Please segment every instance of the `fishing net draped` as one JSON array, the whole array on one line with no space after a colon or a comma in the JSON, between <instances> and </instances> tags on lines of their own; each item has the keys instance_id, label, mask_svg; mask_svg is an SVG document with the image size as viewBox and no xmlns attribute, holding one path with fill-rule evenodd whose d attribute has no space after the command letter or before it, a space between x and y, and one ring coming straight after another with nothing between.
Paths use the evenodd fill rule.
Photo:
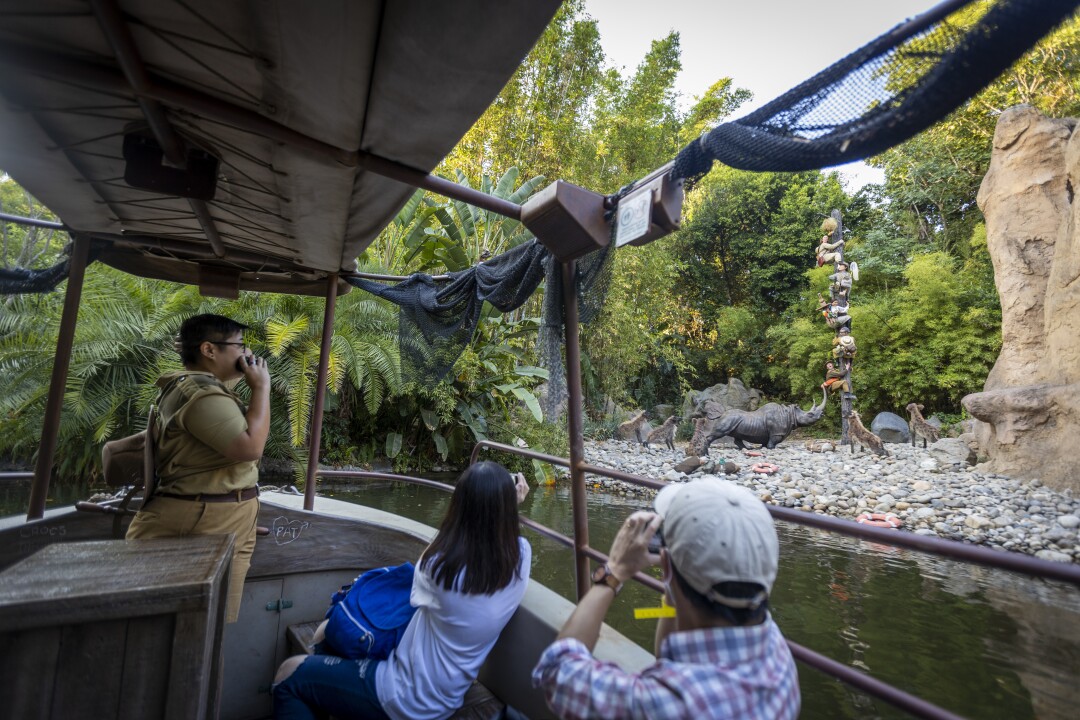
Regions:
<instances>
[{"instance_id":1,"label":"fishing net draped","mask_svg":"<svg viewBox=\"0 0 1080 720\"><path fill-rule=\"evenodd\" d=\"M8 295L49 292L53 290L68 277L70 270L70 257L51 267L39 270L33 270L18 268L7 269L0 267L0 295Z\"/></svg>"},{"instance_id":2,"label":"fishing net draped","mask_svg":"<svg viewBox=\"0 0 1080 720\"><path fill-rule=\"evenodd\" d=\"M901 143L938 122L996 78L1057 25L1068 18L1080 3L1076 0L1000 0L995 3L950 0L889 31L751 114L716 127L683 149L676 158L673 176L693 180L708 171L714 160L740 170L790 172L816 169L865 159Z\"/></svg>"},{"instance_id":3,"label":"fishing net draped","mask_svg":"<svg viewBox=\"0 0 1080 720\"><path fill-rule=\"evenodd\" d=\"M545 288L538 344L541 364L549 371L548 390L544 397L544 412L549 415L555 414L567 395L563 368L562 343L564 335L563 282L561 266L546 248L533 239L467 270L449 274L448 280L439 281L426 274L416 274L393 286L387 286L371 280L346 276L346 282L399 306L399 343L403 379L426 385L441 382L470 342L479 323L485 301L504 314L519 309L532 295L543 281ZM596 317L602 307L610 275L612 250L606 249L591 254L577 263L575 279L581 321L587 323Z\"/></svg>"}]
</instances>

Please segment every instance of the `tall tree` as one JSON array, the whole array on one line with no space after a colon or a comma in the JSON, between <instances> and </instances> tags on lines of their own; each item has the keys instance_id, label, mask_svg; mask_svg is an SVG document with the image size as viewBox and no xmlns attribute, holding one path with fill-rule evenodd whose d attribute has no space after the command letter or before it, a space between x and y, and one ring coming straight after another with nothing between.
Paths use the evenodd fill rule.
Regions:
<instances>
[{"instance_id":1,"label":"tall tree","mask_svg":"<svg viewBox=\"0 0 1080 720\"><path fill-rule=\"evenodd\" d=\"M805 284L803 274L812 261L816 239L816 228L833 207L846 208L848 201L836 176L816 172L796 173L749 173L728 168L716 168L704 179L690 196L686 222L676 241L686 262L678 289L683 301L711 320L722 306L746 304L756 311L778 315L797 300Z\"/></svg>"},{"instance_id":2,"label":"tall tree","mask_svg":"<svg viewBox=\"0 0 1080 720\"><path fill-rule=\"evenodd\" d=\"M0 268L38 269L55 264L68 240L67 234L61 231L0 221ZM57 222L56 217L27 191L0 170L0 212L36 219Z\"/></svg>"},{"instance_id":3,"label":"tall tree","mask_svg":"<svg viewBox=\"0 0 1080 720\"><path fill-rule=\"evenodd\" d=\"M562 5L542 36L494 102L441 164L441 173L451 175L460 170L470 182L477 186L484 174L497 175L516 165L526 177L541 175L551 178L573 178L582 164L589 162L585 155L587 147L580 141L587 133L591 103L601 82L604 55L601 49L596 21L583 16L583 0L570 0Z\"/></svg>"}]
</instances>

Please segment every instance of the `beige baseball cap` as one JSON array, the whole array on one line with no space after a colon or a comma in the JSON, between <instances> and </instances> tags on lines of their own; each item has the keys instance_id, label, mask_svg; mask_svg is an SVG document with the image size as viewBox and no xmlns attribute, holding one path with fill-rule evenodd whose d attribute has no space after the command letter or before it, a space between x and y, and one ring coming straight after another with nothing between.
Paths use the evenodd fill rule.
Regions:
<instances>
[{"instance_id":1,"label":"beige baseball cap","mask_svg":"<svg viewBox=\"0 0 1080 720\"><path fill-rule=\"evenodd\" d=\"M778 565L779 544L772 518L765 506L750 490L729 481L710 478L665 486L656 496L654 504L657 513L662 516L664 543L679 574L698 592L713 601L734 608L757 608L766 600L776 577ZM725 596L714 587L723 582L757 583L765 589L752 598Z\"/></svg>"}]
</instances>

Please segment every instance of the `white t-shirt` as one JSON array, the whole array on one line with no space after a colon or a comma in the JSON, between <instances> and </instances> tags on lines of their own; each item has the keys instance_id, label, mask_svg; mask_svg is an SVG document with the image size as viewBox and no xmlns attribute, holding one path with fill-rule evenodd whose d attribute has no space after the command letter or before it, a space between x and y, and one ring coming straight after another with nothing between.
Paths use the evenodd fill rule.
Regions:
<instances>
[{"instance_id":1,"label":"white t-shirt","mask_svg":"<svg viewBox=\"0 0 1080 720\"><path fill-rule=\"evenodd\" d=\"M417 567L409 601L417 609L400 643L385 662L379 664L376 673L376 691L383 710L394 720L434 720L448 717L458 709L465 694L502 630L521 602L527 585L531 563L531 545L523 538L519 538L521 558L517 576L504 588L491 595L468 595L436 585L428 574Z\"/></svg>"}]
</instances>

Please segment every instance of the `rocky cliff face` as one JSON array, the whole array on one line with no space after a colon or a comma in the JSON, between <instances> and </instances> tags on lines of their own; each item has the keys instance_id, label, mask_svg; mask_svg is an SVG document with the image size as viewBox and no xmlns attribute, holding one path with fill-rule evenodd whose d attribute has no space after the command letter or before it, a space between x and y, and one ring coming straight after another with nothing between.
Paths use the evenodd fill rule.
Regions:
<instances>
[{"instance_id":1,"label":"rocky cliff face","mask_svg":"<svg viewBox=\"0 0 1080 720\"><path fill-rule=\"evenodd\" d=\"M1080 440L1080 248L1078 202L1074 202L1074 189L1080 188L1080 133L1075 133L1076 119L1049 119L1028 106L1018 106L1003 113L996 128L991 163L978 195L978 204L986 219L987 237L1002 307L1002 350L981 392L963 398L964 407L979 421L976 426L980 455L986 459L983 469L1019 477L1037 477L1053 487L1080 489L1077 457L1072 451Z\"/></svg>"}]
</instances>

